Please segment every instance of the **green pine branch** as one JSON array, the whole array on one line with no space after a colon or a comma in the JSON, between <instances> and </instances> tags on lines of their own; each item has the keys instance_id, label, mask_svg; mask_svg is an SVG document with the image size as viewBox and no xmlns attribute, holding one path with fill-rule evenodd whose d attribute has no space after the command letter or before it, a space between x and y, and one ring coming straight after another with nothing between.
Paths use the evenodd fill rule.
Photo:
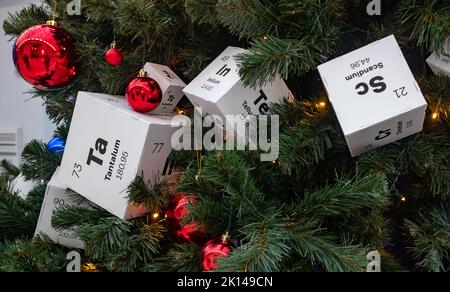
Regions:
<instances>
[{"instance_id":1,"label":"green pine branch","mask_svg":"<svg viewBox=\"0 0 450 292\"><path fill-rule=\"evenodd\" d=\"M442 207L437 207L424 214L421 215L422 218L420 223L416 223L410 220L406 219L405 224L414 240L414 247L411 248L414 255L417 258L419 266L429 271L438 272L448 272L450 268L450 255L448 246L450 233L450 221L445 209Z\"/></svg>"},{"instance_id":2,"label":"green pine branch","mask_svg":"<svg viewBox=\"0 0 450 292\"><path fill-rule=\"evenodd\" d=\"M188 244L176 245L170 249L167 253L155 258L155 260L144 267L143 271L150 272L176 272L183 273L202 272L200 263L201 253L201 248L193 243L186 243Z\"/></svg>"},{"instance_id":3,"label":"green pine branch","mask_svg":"<svg viewBox=\"0 0 450 292\"><path fill-rule=\"evenodd\" d=\"M32 4L13 14L9 13L9 18L3 22L3 28L5 33L13 38L19 36L22 32L31 27L35 25L44 24L50 19L50 15L45 6L39 6Z\"/></svg>"},{"instance_id":4,"label":"green pine branch","mask_svg":"<svg viewBox=\"0 0 450 292\"><path fill-rule=\"evenodd\" d=\"M10 162L6 160L2 160L0 163L0 173L8 175L10 177L14 177L14 178L20 175L21 172L19 168L14 165Z\"/></svg>"},{"instance_id":5,"label":"green pine branch","mask_svg":"<svg viewBox=\"0 0 450 292\"><path fill-rule=\"evenodd\" d=\"M411 23L413 26L413 30L410 37L417 43L417 45L426 51L437 52L442 53L444 49L443 45L445 41L450 35L450 6L446 0L404 0L401 5L403 13L403 23Z\"/></svg>"},{"instance_id":6,"label":"green pine branch","mask_svg":"<svg viewBox=\"0 0 450 292\"><path fill-rule=\"evenodd\" d=\"M281 270L281 262L289 255L291 248L286 239L288 234L281 217L275 213L272 215L273 212L269 212L265 218L260 218L260 222L255 222L241 228L240 231L244 244L232 252L230 256L219 260L219 271L236 272L242 272L246 271L253 272L277 272Z\"/></svg>"},{"instance_id":7,"label":"green pine branch","mask_svg":"<svg viewBox=\"0 0 450 292\"><path fill-rule=\"evenodd\" d=\"M165 208L169 204L170 195L165 185L163 184L157 184L153 185L149 182L144 181L143 177L137 177L130 185L128 189L129 197L131 201L139 205L143 205L153 212L157 212Z\"/></svg>"},{"instance_id":8,"label":"green pine branch","mask_svg":"<svg viewBox=\"0 0 450 292\"><path fill-rule=\"evenodd\" d=\"M289 239L295 251L300 255L307 258L312 264L319 263L323 266L326 271L333 272L361 272L368 263L365 259L368 250L359 245L355 245L348 241L345 241L340 243L336 237L321 228L316 220L301 219L293 221L289 224Z\"/></svg>"},{"instance_id":9,"label":"green pine branch","mask_svg":"<svg viewBox=\"0 0 450 292\"><path fill-rule=\"evenodd\" d=\"M6 244L4 248L0 249L0 271L5 272L64 272L67 265L66 255L67 251L63 247L56 245L47 237L43 236L39 236L32 241L18 240Z\"/></svg>"},{"instance_id":10,"label":"green pine branch","mask_svg":"<svg viewBox=\"0 0 450 292\"><path fill-rule=\"evenodd\" d=\"M386 179L384 175L369 174L364 176L360 176L353 179L341 178L336 179L337 183L331 186L326 186L321 189L314 192L306 192L301 201L293 210L302 216L332 217L337 216L351 216L355 211L363 209L373 209L384 208L389 205L389 199L387 195L388 189Z\"/></svg>"},{"instance_id":11,"label":"green pine branch","mask_svg":"<svg viewBox=\"0 0 450 292\"><path fill-rule=\"evenodd\" d=\"M53 154L48 150L46 145L40 141L34 140L27 145L24 149L22 155L22 163L21 168L24 175L27 180L39 180L50 181L51 178L56 170L60 165L63 156Z\"/></svg>"}]
</instances>

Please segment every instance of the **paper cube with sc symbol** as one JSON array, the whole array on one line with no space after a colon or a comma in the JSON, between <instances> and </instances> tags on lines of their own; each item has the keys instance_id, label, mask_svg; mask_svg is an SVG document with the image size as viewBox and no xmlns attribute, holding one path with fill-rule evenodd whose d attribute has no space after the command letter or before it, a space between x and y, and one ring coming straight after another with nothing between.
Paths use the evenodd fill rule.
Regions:
<instances>
[{"instance_id":1,"label":"paper cube with sc symbol","mask_svg":"<svg viewBox=\"0 0 450 292\"><path fill-rule=\"evenodd\" d=\"M394 36L392 35L319 66L319 71L343 131L352 156L354 157L371 150L385 145L422 131L427 107L426 101L410 69Z\"/></svg>"}]
</instances>

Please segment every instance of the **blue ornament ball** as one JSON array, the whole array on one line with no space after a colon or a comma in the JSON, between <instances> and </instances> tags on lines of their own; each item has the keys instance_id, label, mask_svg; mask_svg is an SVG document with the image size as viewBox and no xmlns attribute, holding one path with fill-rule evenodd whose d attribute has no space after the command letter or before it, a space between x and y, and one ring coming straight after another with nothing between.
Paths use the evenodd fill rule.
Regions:
<instances>
[{"instance_id":1,"label":"blue ornament ball","mask_svg":"<svg viewBox=\"0 0 450 292\"><path fill-rule=\"evenodd\" d=\"M58 137L55 137L49 141L47 147L48 150L53 154L58 155L62 155L64 151L65 147L65 141Z\"/></svg>"}]
</instances>

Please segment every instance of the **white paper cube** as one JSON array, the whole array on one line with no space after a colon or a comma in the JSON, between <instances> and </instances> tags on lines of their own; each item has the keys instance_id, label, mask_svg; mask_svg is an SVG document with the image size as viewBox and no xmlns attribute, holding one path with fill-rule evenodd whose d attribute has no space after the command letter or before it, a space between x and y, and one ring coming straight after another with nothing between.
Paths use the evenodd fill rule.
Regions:
<instances>
[{"instance_id":1,"label":"white paper cube","mask_svg":"<svg viewBox=\"0 0 450 292\"><path fill-rule=\"evenodd\" d=\"M338 118L353 157L382 146L422 131L427 104L415 79L411 72L394 36L390 36L319 66L318 68Z\"/></svg>"},{"instance_id":2,"label":"white paper cube","mask_svg":"<svg viewBox=\"0 0 450 292\"><path fill-rule=\"evenodd\" d=\"M30 192L39 185L37 181L31 180L26 180L22 173L18 176L12 181L11 186L11 190L17 194L17 195L23 199L27 199L29 192Z\"/></svg>"},{"instance_id":3,"label":"white paper cube","mask_svg":"<svg viewBox=\"0 0 450 292\"><path fill-rule=\"evenodd\" d=\"M59 170L57 170L48 185L44 199L35 233L35 235L45 234L56 243L71 248L84 249L84 242L79 238L77 236L74 230L57 230L53 228L51 223L53 214L57 209L66 207L67 206L76 206L90 208L91 204L87 200L64 187L59 178Z\"/></svg>"},{"instance_id":4,"label":"white paper cube","mask_svg":"<svg viewBox=\"0 0 450 292\"><path fill-rule=\"evenodd\" d=\"M168 114L172 113L175 108L178 104L184 95L183 90L186 86L182 79L175 74L169 67L162 65L151 63L147 63L144 68L150 78L154 79L159 85L162 91L162 101L160 105L151 114Z\"/></svg>"},{"instance_id":5,"label":"white paper cube","mask_svg":"<svg viewBox=\"0 0 450 292\"><path fill-rule=\"evenodd\" d=\"M127 189L136 176L143 175L144 179L153 183L159 182L168 168L166 162L171 150L171 138L177 128L171 127L172 116L155 116L135 112L128 105L123 97L114 96L84 92L79 92L61 167L61 180L68 187L122 219L134 218L145 214L147 210L130 202L128 198Z\"/></svg>"},{"instance_id":6,"label":"white paper cube","mask_svg":"<svg viewBox=\"0 0 450 292\"><path fill-rule=\"evenodd\" d=\"M434 53L427 59L427 62L434 73L436 75L440 75L450 77L450 39L449 39L445 42L444 47L444 52L440 54Z\"/></svg>"},{"instance_id":7,"label":"white paper cube","mask_svg":"<svg viewBox=\"0 0 450 292\"><path fill-rule=\"evenodd\" d=\"M265 85L264 87L255 89L244 87L239 74L239 64L235 58L239 54L246 52L245 48L229 47L219 56L183 90L184 92L194 106L201 107L203 115L218 115L224 122L227 115L238 116L251 116L264 115L268 113L270 104L275 103L280 103L283 99L288 97L290 92L286 84L281 78L277 78L272 82Z\"/></svg>"}]
</instances>

